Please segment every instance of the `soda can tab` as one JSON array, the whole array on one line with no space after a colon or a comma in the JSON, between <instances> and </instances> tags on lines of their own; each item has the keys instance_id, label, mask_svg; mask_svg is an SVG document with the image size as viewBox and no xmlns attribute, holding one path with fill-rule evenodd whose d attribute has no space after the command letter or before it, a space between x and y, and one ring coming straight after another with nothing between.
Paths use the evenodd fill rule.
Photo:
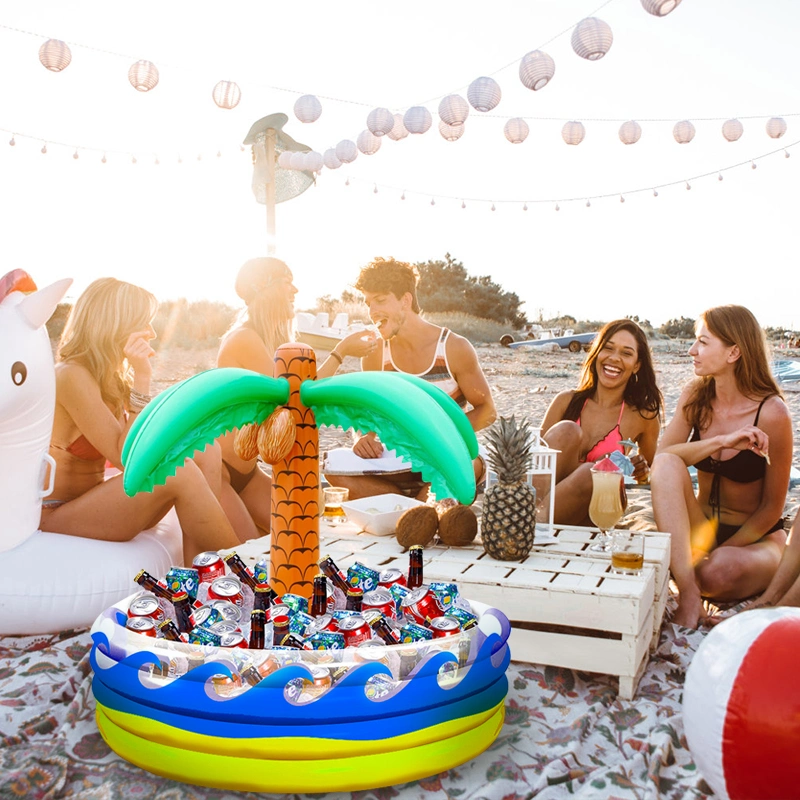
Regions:
<instances>
[{"instance_id":1,"label":"soda can tab","mask_svg":"<svg viewBox=\"0 0 800 800\"><path fill-rule=\"evenodd\" d=\"M474 627L478 624L478 617L475 615L457 606L447 610L447 616L452 617L458 621L463 631L466 631Z\"/></svg>"},{"instance_id":2,"label":"soda can tab","mask_svg":"<svg viewBox=\"0 0 800 800\"><path fill-rule=\"evenodd\" d=\"M359 562L356 562L347 569L347 580L351 587L357 587L361 589L366 593L371 591L378 587L380 574L378 571L374 570Z\"/></svg>"},{"instance_id":3,"label":"soda can tab","mask_svg":"<svg viewBox=\"0 0 800 800\"><path fill-rule=\"evenodd\" d=\"M211 605L205 605L193 610L191 617L193 628L210 628L215 624L223 620L222 616L219 610Z\"/></svg>"},{"instance_id":4,"label":"soda can tab","mask_svg":"<svg viewBox=\"0 0 800 800\"><path fill-rule=\"evenodd\" d=\"M242 632L238 628L237 624L230 621L223 620L216 623L209 628L210 631L220 636L230 633Z\"/></svg>"},{"instance_id":5,"label":"soda can tab","mask_svg":"<svg viewBox=\"0 0 800 800\"><path fill-rule=\"evenodd\" d=\"M331 631L318 631L306 637L306 642L310 644L314 650L344 650L346 646L344 634Z\"/></svg>"},{"instance_id":6,"label":"soda can tab","mask_svg":"<svg viewBox=\"0 0 800 800\"><path fill-rule=\"evenodd\" d=\"M291 615L289 619L289 631L294 634L303 635L309 625L316 619L303 611L298 611Z\"/></svg>"},{"instance_id":7,"label":"soda can tab","mask_svg":"<svg viewBox=\"0 0 800 800\"><path fill-rule=\"evenodd\" d=\"M243 635L240 631L224 632L220 637L220 646L230 648L247 648L248 644ZM223 625L228 623L219 623Z\"/></svg>"},{"instance_id":8,"label":"soda can tab","mask_svg":"<svg viewBox=\"0 0 800 800\"><path fill-rule=\"evenodd\" d=\"M294 613L299 612L308 613L308 603L307 599L299 595L288 593L283 595L276 600L277 604L287 606Z\"/></svg>"},{"instance_id":9,"label":"soda can tab","mask_svg":"<svg viewBox=\"0 0 800 800\"><path fill-rule=\"evenodd\" d=\"M225 565L220 555L215 551L206 551L195 556L192 563L192 567L197 571L199 582L211 582L217 578L222 577L226 574Z\"/></svg>"},{"instance_id":10,"label":"soda can tab","mask_svg":"<svg viewBox=\"0 0 800 800\"><path fill-rule=\"evenodd\" d=\"M209 629L204 627L195 627L189 634L189 644L220 646L221 637L218 634L214 633Z\"/></svg>"},{"instance_id":11,"label":"soda can tab","mask_svg":"<svg viewBox=\"0 0 800 800\"><path fill-rule=\"evenodd\" d=\"M402 600L401 607L403 614L407 617L412 617L415 622L424 625L428 619L442 616L444 612L437 597L430 589L427 585L422 585L408 593Z\"/></svg>"},{"instance_id":12,"label":"soda can tab","mask_svg":"<svg viewBox=\"0 0 800 800\"><path fill-rule=\"evenodd\" d=\"M402 604L403 598L409 594L411 590L406 587L405 584L395 583L389 586L389 591L394 599L396 608L396 616L398 617L402 615Z\"/></svg>"},{"instance_id":13,"label":"soda can tab","mask_svg":"<svg viewBox=\"0 0 800 800\"><path fill-rule=\"evenodd\" d=\"M391 585L399 583L404 586L406 585L406 576L400 569L394 568L387 568L379 573L379 585L385 588L389 588Z\"/></svg>"},{"instance_id":14,"label":"soda can tab","mask_svg":"<svg viewBox=\"0 0 800 800\"><path fill-rule=\"evenodd\" d=\"M390 675L379 674L373 676L367 680L364 691L367 698L374 701L384 698L396 688L397 684Z\"/></svg>"},{"instance_id":15,"label":"soda can tab","mask_svg":"<svg viewBox=\"0 0 800 800\"><path fill-rule=\"evenodd\" d=\"M136 617L131 617L127 619L125 628L133 632L138 633L151 638L157 638L156 622L152 617L146 616L138 616Z\"/></svg>"},{"instance_id":16,"label":"soda can tab","mask_svg":"<svg viewBox=\"0 0 800 800\"><path fill-rule=\"evenodd\" d=\"M431 630L433 634L433 638L443 638L456 635L461 632L461 627L459 623L455 618L448 616L441 616L428 620L428 626Z\"/></svg>"},{"instance_id":17,"label":"soda can tab","mask_svg":"<svg viewBox=\"0 0 800 800\"><path fill-rule=\"evenodd\" d=\"M364 641L355 648L354 659L357 663L382 663L388 666L389 663L387 647L376 640Z\"/></svg>"},{"instance_id":18,"label":"soda can tab","mask_svg":"<svg viewBox=\"0 0 800 800\"><path fill-rule=\"evenodd\" d=\"M157 597L150 593L143 593L138 595L130 602L127 614L128 618L139 617L149 617L158 622L165 620L165 615L159 604Z\"/></svg>"},{"instance_id":19,"label":"soda can tab","mask_svg":"<svg viewBox=\"0 0 800 800\"><path fill-rule=\"evenodd\" d=\"M373 610L379 611L385 616L394 619L397 615L397 609L395 599L389 590L383 587L379 587L372 591L365 593L362 603L362 611Z\"/></svg>"},{"instance_id":20,"label":"soda can tab","mask_svg":"<svg viewBox=\"0 0 800 800\"><path fill-rule=\"evenodd\" d=\"M325 614L316 618L312 618L312 622L309 623L303 632L306 637L310 637L317 633L324 632L334 632L338 631L338 625L332 614Z\"/></svg>"},{"instance_id":21,"label":"soda can tab","mask_svg":"<svg viewBox=\"0 0 800 800\"><path fill-rule=\"evenodd\" d=\"M192 602L196 601L199 583L199 575L197 569L172 566L167 572L165 580L168 589L174 594L182 591L186 592Z\"/></svg>"},{"instance_id":22,"label":"soda can tab","mask_svg":"<svg viewBox=\"0 0 800 800\"><path fill-rule=\"evenodd\" d=\"M234 603L235 605L242 606L244 602L244 596L242 592L242 582L232 574L212 580L208 593L209 600L225 600Z\"/></svg>"},{"instance_id":23,"label":"soda can tab","mask_svg":"<svg viewBox=\"0 0 800 800\"><path fill-rule=\"evenodd\" d=\"M339 621L339 630L344 637L345 643L347 647L354 647L365 641L369 641L372 637L372 630L364 618L359 613L358 615L347 617Z\"/></svg>"},{"instance_id":24,"label":"soda can tab","mask_svg":"<svg viewBox=\"0 0 800 800\"><path fill-rule=\"evenodd\" d=\"M434 636L433 631L422 625L413 622L409 622L399 630L400 639L400 643L405 644L432 640Z\"/></svg>"},{"instance_id":25,"label":"soda can tab","mask_svg":"<svg viewBox=\"0 0 800 800\"><path fill-rule=\"evenodd\" d=\"M453 583L437 582L431 582L428 586L436 596L442 608L445 612L456 604L459 594L457 586Z\"/></svg>"},{"instance_id":26,"label":"soda can tab","mask_svg":"<svg viewBox=\"0 0 800 800\"><path fill-rule=\"evenodd\" d=\"M267 584L269 581L269 562L265 557L261 557L256 563L253 568L253 575L257 584Z\"/></svg>"},{"instance_id":27,"label":"soda can tab","mask_svg":"<svg viewBox=\"0 0 800 800\"><path fill-rule=\"evenodd\" d=\"M239 626L241 625L242 613L242 608L227 600L212 600L207 604L219 611L222 620L228 622L232 622Z\"/></svg>"}]
</instances>

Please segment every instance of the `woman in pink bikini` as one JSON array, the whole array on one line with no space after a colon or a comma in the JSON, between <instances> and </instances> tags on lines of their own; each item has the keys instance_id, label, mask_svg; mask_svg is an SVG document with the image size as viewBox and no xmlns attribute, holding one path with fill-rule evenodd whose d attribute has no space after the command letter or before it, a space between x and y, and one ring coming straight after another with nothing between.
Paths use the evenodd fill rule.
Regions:
<instances>
[{"instance_id":1,"label":"woman in pink bikini","mask_svg":"<svg viewBox=\"0 0 800 800\"><path fill-rule=\"evenodd\" d=\"M121 450L132 423L151 399L151 358L155 353L149 342L156 336L151 323L158 305L152 294L136 286L108 277L93 282L77 300L69 316L59 345L56 368L56 404L50 451L56 463L54 490L42 504L41 529L53 532L106 541L126 541L156 524L174 505L183 531L184 562L190 564L198 552L236 546L239 542L204 474L191 460L154 491L130 497L124 494L121 475L105 480L106 461L121 469Z\"/></svg>"},{"instance_id":2,"label":"woman in pink bikini","mask_svg":"<svg viewBox=\"0 0 800 800\"><path fill-rule=\"evenodd\" d=\"M597 461L614 452L626 453L625 441L638 444L638 453L631 458L634 465L634 478L641 483L647 480L650 464L655 454L662 418L662 396L657 386L649 347L644 333L635 322L625 319L607 323L595 339L583 365L578 388L558 394L546 412L542 425L543 437L549 446L560 451L557 461L555 519L559 524L592 525L587 515L592 493L591 466Z\"/></svg>"}]
</instances>

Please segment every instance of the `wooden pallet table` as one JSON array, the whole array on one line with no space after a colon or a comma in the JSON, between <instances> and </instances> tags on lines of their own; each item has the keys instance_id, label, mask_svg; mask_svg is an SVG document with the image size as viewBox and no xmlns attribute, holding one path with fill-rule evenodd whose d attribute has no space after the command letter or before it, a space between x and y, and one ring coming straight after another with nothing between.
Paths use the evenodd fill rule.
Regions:
<instances>
[{"instance_id":1,"label":"wooden pallet table","mask_svg":"<svg viewBox=\"0 0 800 800\"><path fill-rule=\"evenodd\" d=\"M428 546L424 553L424 580L457 582L462 595L501 609L513 624L510 642L512 660L615 675L619 677L621 698L632 699L652 648L657 643L668 594L670 542L668 533L645 533L645 566L639 575L617 575L611 572L609 555L587 550L599 531L593 528L557 527L552 538L542 535L527 558L519 562L496 561L487 555L479 542L466 547ZM349 523L335 527L321 526L320 555L330 555L343 571L357 561L375 569L395 567L407 572L408 556L393 537L378 537L365 533ZM268 552L268 540L258 538L239 546L236 551L250 564Z\"/></svg>"}]
</instances>

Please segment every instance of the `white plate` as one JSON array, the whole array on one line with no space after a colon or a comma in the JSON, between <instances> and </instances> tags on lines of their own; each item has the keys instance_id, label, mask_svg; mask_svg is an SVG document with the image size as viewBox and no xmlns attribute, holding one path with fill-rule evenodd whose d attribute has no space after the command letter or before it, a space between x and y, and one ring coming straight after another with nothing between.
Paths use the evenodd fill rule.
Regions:
<instances>
[{"instance_id":1,"label":"white plate","mask_svg":"<svg viewBox=\"0 0 800 800\"><path fill-rule=\"evenodd\" d=\"M378 536L386 536L394 534L398 520L406 510L426 504L421 501L398 494L383 494L346 502L342 506L349 520L368 532Z\"/></svg>"}]
</instances>

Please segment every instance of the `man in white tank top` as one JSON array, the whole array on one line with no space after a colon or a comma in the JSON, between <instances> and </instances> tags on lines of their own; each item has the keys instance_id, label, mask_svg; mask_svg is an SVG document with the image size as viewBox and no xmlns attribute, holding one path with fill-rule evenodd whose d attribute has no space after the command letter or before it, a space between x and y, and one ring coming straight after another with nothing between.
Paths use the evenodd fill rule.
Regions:
<instances>
[{"instance_id":1,"label":"man in white tank top","mask_svg":"<svg viewBox=\"0 0 800 800\"><path fill-rule=\"evenodd\" d=\"M417 270L410 264L389 259L376 258L373 262L363 268L355 285L364 296L372 321L378 328L383 345L363 358L361 364L364 371L398 371L418 376L440 387L461 405L475 432L488 426L496 419L496 408L487 382L473 347L467 339L422 319L416 295L416 288L419 277ZM425 500L429 486L422 481L418 473L408 471L401 474L344 476L325 474L331 484L348 488L352 499L386 493L399 493ZM352 452L363 458L377 458L384 454L383 445L373 431L358 437ZM485 476L485 466L480 456L474 464L477 483Z\"/></svg>"}]
</instances>

